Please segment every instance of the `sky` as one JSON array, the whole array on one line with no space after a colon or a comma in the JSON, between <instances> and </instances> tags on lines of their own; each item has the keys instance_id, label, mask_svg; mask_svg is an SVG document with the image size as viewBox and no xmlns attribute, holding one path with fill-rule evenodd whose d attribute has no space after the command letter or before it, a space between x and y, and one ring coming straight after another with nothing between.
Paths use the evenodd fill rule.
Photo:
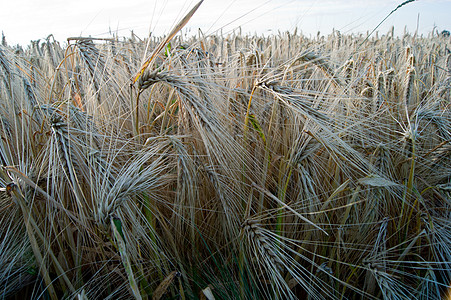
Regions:
<instances>
[{"instance_id":1,"label":"sky","mask_svg":"<svg viewBox=\"0 0 451 300\"><path fill-rule=\"evenodd\" d=\"M151 31L153 35L163 35L168 33L171 29L199 0L80 0L76 1L58 0L0 0L0 30L4 34L9 45L21 44L25 46L32 40L44 39L52 33L56 40L64 43L68 37L87 36L107 38L112 36L129 37L132 31L140 38L146 38ZM227 34L240 28L243 33L256 33L262 35L276 34L280 31L292 31L296 28L305 35L316 35L318 31L325 35L331 33L334 28L342 33L366 33L373 30L385 17L403 1L389 0L276 0L204 0L199 9L182 32L189 35L197 35L200 29L204 35L219 33ZM419 34L427 35L434 30L451 30L451 0L417 0L403 6L388 18L377 30L382 34L388 32L391 26L395 26L395 33L402 34L405 28L412 33L418 30Z\"/></svg>"}]
</instances>

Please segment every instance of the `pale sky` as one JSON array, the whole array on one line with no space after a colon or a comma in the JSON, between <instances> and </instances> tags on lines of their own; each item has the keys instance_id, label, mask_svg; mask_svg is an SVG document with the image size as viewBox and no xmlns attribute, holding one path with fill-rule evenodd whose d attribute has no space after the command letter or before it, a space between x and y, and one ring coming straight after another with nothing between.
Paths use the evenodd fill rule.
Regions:
<instances>
[{"instance_id":1,"label":"pale sky","mask_svg":"<svg viewBox=\"0 0 451 300\"><path fill-rule=\"evenodd\" d=\"M76 1L46 0L0 0L0 31L4 32L7 42L11 45L18 44L27 45L29 41L44 38L52 33L58 41L65 42L68 37L75 36L110 37L115 33L120 37L129 36L131 31L143 38L151 32L156 35L162 35L169 32L173 25L196 4L199 0L80 0ZM292 31L296 28L307 35L315 35L319 31L323 34L329 34L333 28L343 33L358 32L364 33L370 31L403 1L387 0L264 0L205 0L183 31L191 35L197 34L199 27L205 35L222 29L222 33L227 33L241 26L243 33L270 34L288 30ZM406 25L409 32L414 32L418 26L419 34L428 34L435 28L440 31L446 29L451 31L451 0L418 0L402 7L383 23L378 31L385 34L393 24L397 33L402 33Z\"/></svg>"}]
</instances>

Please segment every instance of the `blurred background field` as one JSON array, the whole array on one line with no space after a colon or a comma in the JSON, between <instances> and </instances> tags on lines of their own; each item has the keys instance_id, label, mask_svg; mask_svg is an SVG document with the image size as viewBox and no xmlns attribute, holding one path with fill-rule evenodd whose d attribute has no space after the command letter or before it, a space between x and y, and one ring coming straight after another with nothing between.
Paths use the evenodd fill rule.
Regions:
<instances>
[{"instance_id":1,"label":"blurred background field","mask_svg":"<svg viewBox=\"0 0 451 300\"><path fill-rule=\"evenodd\" d=\"M106 37L119 36L129 36L131 31L143 39L150 35L159 36L167 34L177 21L198 2L194 0L161 0L157 1L137 0L130 2L119 0L80 0L75 2L44 0L0 1L0 30L4 32L10 45L28 45L31 40L45 39L51 33L59 43L65 42L67 37L76 36ZM271 35L286 31L292 32L297 28L298 32L308 37L316 37L318 30L323 35L329 35L335 30L345 34L364 34L371 30L397 6L404 1L390 0L333 0L328 1L310 0L234 0L230 1L206 0L183 30L181 34L196 35L198 28L208 35L222 33L228 34L240 27L244 34ZM411 33L417 32L425 36L431 32L451 29L451 20L448 15L451 10L451 0L418 0L410 3L386 20L380 27L380 32L389 32L394 25L396 36L402 35L405 29Z\"/></svg>"}]
</instances>

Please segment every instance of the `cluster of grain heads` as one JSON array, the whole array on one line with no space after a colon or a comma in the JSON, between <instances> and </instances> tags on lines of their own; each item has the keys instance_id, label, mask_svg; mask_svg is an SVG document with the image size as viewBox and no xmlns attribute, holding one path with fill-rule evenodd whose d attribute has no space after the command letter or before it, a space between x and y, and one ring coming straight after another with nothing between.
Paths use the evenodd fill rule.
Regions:
<instances>
[{"instance_id":1,"label":"cluster of grain heads","mask_svg":"<svg viewBox=\"0 0 451 300\"><path fill-rule=\"evenodd\" d=\"M187 299L345 299L349 298L438 299L451 281L450 216L450 85L449 41L407 35L396 39L392 33L374 38L338 34L310 39L296 33L282 33L266 38L242 35L185 37L175 36L187 19L181 22L166 39L100 39L72 37L64 50L51 37L31 44L25 51L0 45L0 213L0 287L4 297L14 296L91 299L108 298L161 299L165 297Z\"/></svg>"}]
</instances>

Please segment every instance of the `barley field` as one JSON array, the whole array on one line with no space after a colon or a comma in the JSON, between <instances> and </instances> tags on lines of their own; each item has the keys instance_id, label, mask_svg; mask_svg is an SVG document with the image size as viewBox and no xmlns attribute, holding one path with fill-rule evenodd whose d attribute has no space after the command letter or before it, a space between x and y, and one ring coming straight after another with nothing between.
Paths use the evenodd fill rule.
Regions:
<instances>
[{"instance_id":1,"label":"barley field","mask_svg":"<svg viewBox=\"0 0 451 300\"><path fill-rule=\"evenodd\" d=\"M397 38L392 32L367 35L344 35L336 31L327 36L306 37L296 32L284 32L266 37L243 35L239 31L222 35L204 35L200 30L196 37L176 35L169 43L158 37L142 40L135 36L101 40L73 37L63 46L51 36L22 47L0 46L0 299L432 299L450 297L448 290L451 279L451 40L434 32L425 37L407 33Z\"/></svg>"}]
</instances>

